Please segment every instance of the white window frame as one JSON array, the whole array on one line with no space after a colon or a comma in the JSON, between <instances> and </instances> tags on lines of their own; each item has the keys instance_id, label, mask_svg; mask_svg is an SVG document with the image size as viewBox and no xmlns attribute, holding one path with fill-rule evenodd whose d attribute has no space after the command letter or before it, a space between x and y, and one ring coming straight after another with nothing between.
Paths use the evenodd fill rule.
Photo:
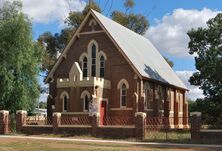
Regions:
<instances>
[{"instance_id":1,"label":"white window frame","mask_svg":"<svg viewBox=\"0 0 222 151\"><path fill-rule=\"evenodd\" d=\"M83 78L84 78L88 77L88 59L85 55L82 60L82 74ZM87 67L86 68L87 72L86 77L84 77L84 68L85 70L84 65L84 61L85 57L87 59L87 63L86 61Z\"/></svg>"},{"instance_id":2,"label":"white window frame","mask_svg":"<svg viewBox=\"0 0 222 151\"><path fill-rule=\"evenodd\" d=\"M69 96L69 94L65 91L63 91L60 96L60 99L62 99L62 110L63 112L67 112L68 108ZM64 99L66 95L67 99L67 110L64 110L64 106L65 108L64 104L65 106Z\"/></svg>"},{"instance_id":3,"label":"white window frame","mask_svg":"<svg viewBox=\"0 0 222 151\"><path fill-rule=\"evenodd\" d=\"M105 78L104 77L105 76L105 58L102 54L99 58L99 76L100 78ZM103 75L104 73L104 76L103 77L101 77L101 69L103 68L104 72ZM103 66L102 68L101 65L102 60L101 62L101 57L103 57L103 64L104 64Z\"/></svg>"},{"instance_id":4,"label":"white window frame","mask_svg":"<svg viewBox=\"0 0 222 151\"><path fill-rule=\"evenodd\" d=\"M127 87L125 83L122 83L122 85L120 89L120 108L127 108ZM126 101L125 99L126 102L126 105L124 106L122 105L122 101L123 93L122 95L123 87L122 89L123 84L125 84L125 88L126 94L124 96L126 97Z\"/></svg>"},{"instance_id":5,"label":"white window frame","mask_svg":"<svg viewBox=\"0 0 222 151\"><path fill-rule=\"evenodd\" d=\"M83 112L90 112L86 110L85 109L85 96L87 96L89 100L87 101L90 101L90 93L86 90L84 90L81 94L80 98L83 100Z\"/></svg>"}]
</instances>

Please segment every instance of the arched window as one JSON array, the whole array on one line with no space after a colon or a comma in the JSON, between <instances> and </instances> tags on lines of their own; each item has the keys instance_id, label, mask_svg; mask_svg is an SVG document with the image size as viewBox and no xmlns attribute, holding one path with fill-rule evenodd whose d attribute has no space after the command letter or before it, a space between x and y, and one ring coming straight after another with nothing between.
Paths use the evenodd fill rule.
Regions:
<instances>
[{"instance_id":1,"label":"arched window","mask_svg":"<svg viewBox=\"0 0 222 151\"><path fill-rule=\"evenodd\" d=\"M63 91L60 96L60 98L62 102L62 110L63 112L67 112L68 108L68 106L69 94L65 91Z\"/></svg>"},{"instance_id":2,"label":"arched window","mask_svg":"<svg viewBox=\"0 0 222 151\"><path fill-rule=\"evenodd\" d=\"M104 56L101 56L100 59L100 77L104 77L104 75L105 63Z\"/></svg>"},{"instance_id":3,"label":"arched window","mask_svg":"<svg viewBox=\"0 0 222 151\"><path fill-rule=\"evenodd\" d=\"M83 74L83 78L86 77L87 77L87 63L88 61L86 57L84 57L82 65Z\"/></svg>"},{"instance_id":4,"label":"arched window","mask_svg":"<svg viewBox=\"0 0 222 151\"><path fill-rule=\"evenodd\" d=\"M91 25L91 30L94 31L95 29L95 22L92 22Z\"/></svg>"},{"instance_id":5,"label":"arched window","mask_svg":"<svg viewBox=\"0 0 222 151\"><path fill-rule=\"evenodd\" d=\"M89 23L89 26L91 26L91 30L94 31L95 31L95 27L97 24L95 20L93 19L91 19Z\"/></svg>"},{"instance_id":6,"label":"arched window","mask_svg":"<svg viewBox=\"0 0 222 151\"><path fill-rule=\"evenodd\" d=\"M120 103L121 107L126 107L127 105L127 88L125 83L123 83L120 90Z\"/></svg>"},{"instance_id":7,"label":"arched window","mask_svg":"<svg viewBox=\"0 0 222 151\"><path fill-rule=\"evenodd\" d=\"M63 112L66 112L68 108L68 97L65 95L63 98Z\"/></svg>"},{"instance_id":8,"label":"arched window","mask_svg":"<svg viewBox=\"0 0 222 151\"><path fill-rule=\"evenodd\" d=\"M91 67L91 76L94 77L96 76L96 46L94 43L91 48L91 60L92 58Z\"/></svg>"},{"instance_id":9,"label":"arched window","mask_svg":"<svg viewBox=\"0 0 222 151\"><path fill-rule=\"evenodd\" d=\"M89 110L89 99L87 95L85 95L84 98L84 112L88 112Z\"/></svg>"}]
</instances>

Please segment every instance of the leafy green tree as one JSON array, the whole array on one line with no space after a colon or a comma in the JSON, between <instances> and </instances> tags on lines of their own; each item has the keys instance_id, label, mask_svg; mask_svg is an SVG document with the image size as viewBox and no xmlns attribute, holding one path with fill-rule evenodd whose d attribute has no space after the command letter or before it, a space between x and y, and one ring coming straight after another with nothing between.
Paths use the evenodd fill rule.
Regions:
<instances>
[{"instance_id":1,"label":"leafy green tree","mask_svg":"<svg viewBox=\"0 0 222 151\"><path fill-rule=\"evenodd\" d=\"M166 57L163 58L167 61L166 62L171 66L169 67L173 67L174 65L173 61L170 60Z\"/></svg>"},{"instance_id":2,"label":"leafy green tree","mask_svg":"<svg viewBox=\"0 0 222 151\"><path fill-rule=\"evenodd\" d=\"M203 28L193 29L188 32L188 35L190 39L189 46L189 52L191 55L195 54L195 64L197 71L191 76L189 80L192 85L200 86L205 96L205 99L201 100L203 105L207 104L208 106L206 111L205 108L201 108L203 112L208 119L209 124L218 124L217 116L222 119L222 112L221 108L222 104L222 14L218 14L215 18L211 19L207 22L207 28ZM220 120L219 124L222 124L222 120ZM220 109L217 108L220 107Z\"/></svg>"},{"instance_id":3,"label":"leafy green tree","mask_svg":"<svg viewBox=\"0 0 222 151\"><path fill-rule=\"evenodd\" d=\"M43 33L38 39L41 43L46 45L46 48L44 53L43 54L42 71L44 71L48 72L52 67L56 60L57 56L57 54L61 52L65 47L71 38L74 32L79 26L90 9L93 9L101 13L101 9L99 5L94 1L93 0L89 3L88 3L82 12L79 12L71 11L65 22L68 26L68 27L64 29L58 34L52 35L52 33L48 32ZM131 13L127 14L128 10L129 10L135 6L135 4L134 0L126 0L124 4L126 10L125 13L118 11L116 11L112 12L111 18L115 21L128 28L140 34L144 34L148 28L149 24L144 15Z\"/></svg>"},{"instance_id":4,"label":"leafy green tree","mask_svg":"<svg viewBox=\"0 0 222 151\"><path fill-rule=\"evenodd\" d=\"M62 52L62 51L68 43L72 36L74 32L79 26L83 20L87 13L90 9L91 8L99 12L101 12L101 9L98 4L93 1L91 3L86 5L86 6L82 12L78 12L72 11L70 12L68 17L65 21L65 23L69 26L65 28L59 33L54 34L54 35L50 32L46 32L39 36L38 40L45 48L45 50L43 54L43 60L41 68L43 72L44 71L49 72L50 70L53 66L57 58L57 55Z\"/></svg>"},{"instance_id":5,"label":"leafy green tree","mask_svg":"<svg viewBox=\"0 0 222 151\"><path fill-rule=\"evenodd\" d=\"M47 102L39 102L39 108L46 109L47 107Z\"/></svg>"},{"instance_id":6,"label":"leafy green tree","mask_svg":"<svg viewBox=\"0 0 222 151\"><path fill-rule=\"evenodd\" d=\"M69 14L69 15L65 22L66 23L73 28L73 30L77 29L83 20L84 18L87 14L90 9L96 10L96 11L101 13L101 9L99 5L94 1L92 1L86 5L82 12L71 11Z\"/></svg>"},{"instance_id":7,"label":"leafy green tree","mask_svg":"<svg viewBox=\"0 0 222 151\"><path fill-rule=\"evenodd\" d=\"M133 8L135 5L135 4L134 0L126 0L124 4L126 10L125 13L120 11L113 11L111 15L111 18L115 21L128 28L132 30L137 33L142 35L145 34L146 30L147 30L149 25L148 21L145 16L141 14L127 13L129 9Z\"/></svg>"},{"instance_id":8,"label":"leafy green tree","mask_svg":"<svg viewBox=\"0 0 222 151\"><path fill-rule=\"evenodd\" d=\"M0 9L0 59L0 89L1 87L0 96L0 109L8 110L12 113L14 113L19 109L23 109L28 111L32 111L36 105L36 101L39 96L39 91L38 79L39 67L41 62L42 50L38 43L32 41L32 28L30 20L22 12L22 6L21 2L15 1L11 2L9 1L5 1Z\"/></svg>"}]
</instances>

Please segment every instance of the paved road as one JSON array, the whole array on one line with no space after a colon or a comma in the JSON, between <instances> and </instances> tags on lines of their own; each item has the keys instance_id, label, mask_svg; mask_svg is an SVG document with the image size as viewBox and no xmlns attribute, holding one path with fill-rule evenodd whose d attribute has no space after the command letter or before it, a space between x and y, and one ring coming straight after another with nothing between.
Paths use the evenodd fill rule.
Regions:
<instances>
[{"instance_id":1,"label":"paved road","mask_svg":"<svg viewBox=\"0 0 222 151\"><path fill-rule=\"evenodd\" d=\"M222 145L217 145L199 144L188 144L170 143L165 143L147 142L136 142L130 141L112 140L104 140L88 139L84 139L66 138L62 138L50 137L46 137L28 136L22 136L4 135L0 135L0 139L3 138L8 138L25 139L43 140L48 140L65 141L83 142L106 143L124 144L141 145L149 145L166 146L173 146L190 147L201 147L206 148L204 147L211 148L221 148L222 151Z\"/></svg>"}]
</instances>

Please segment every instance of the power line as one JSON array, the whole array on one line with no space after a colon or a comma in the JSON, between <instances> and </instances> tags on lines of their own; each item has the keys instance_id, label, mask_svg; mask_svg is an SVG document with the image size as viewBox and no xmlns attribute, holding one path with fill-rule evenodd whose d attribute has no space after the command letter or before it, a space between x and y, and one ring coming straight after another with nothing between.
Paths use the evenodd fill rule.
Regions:
<instances>
[{"instance_id":1,"label":"power line","mask_svg":"<svg viewBox=\"0 0 222 151\"><path fill-rule=\"evenodd\" d=\"M104 12L109 2L109 0L107 0L102 11L103 12Z\"/></svg>"},{"instance_id":2,"label":"power line","mask_svg":"<svg viewBox=\"0 0 222 151\"><path fill-rule=\"evenodd\" d=\"M111 2L111 3L110 7L106 15L107 17L110 12L112 8L113 4L113 0Z\"/></svg>"}]
</instances>

